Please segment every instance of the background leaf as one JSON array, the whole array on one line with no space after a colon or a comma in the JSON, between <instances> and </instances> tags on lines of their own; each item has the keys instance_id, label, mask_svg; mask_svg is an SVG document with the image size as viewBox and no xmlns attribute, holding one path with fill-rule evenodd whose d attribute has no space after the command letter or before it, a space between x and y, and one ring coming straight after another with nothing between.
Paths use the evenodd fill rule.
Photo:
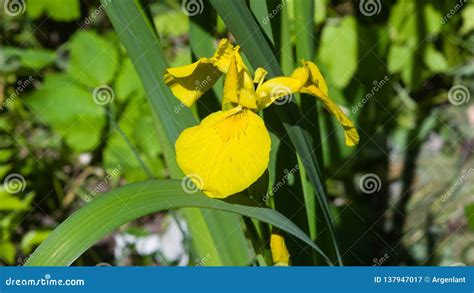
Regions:
<instances>
[{"instance_id":1,"label":"background leaf","mask_svg":"<svg viewBox=\"0 0 474 293\"><path fill-rule=\"evenodd\" d=\"M27 0L28 9L26 9L27 14L33 19L36 19L45 14L53 19L57 21L71 21L80 18L80 0Z\"/></svg>"},{"instance_id":2,"label":"background leaf","mask_svg":"<svg viewBox=\"0 0 474 293\"><path fill-rule=\"evenodd\" d=\"M317 63L325 66L322 68L327 68L329 84L333 84L338 87L343 88L350 82L357 68L358 62L357 53L358 55L357 23L354 17L345 17L336 25L331 25L325 26L322 32L320 48L319 47Z\"/></svg>"},{"instance_id":3,"label":"background leaf","mask_svg":"<svg viewBox=\"0 0 474 293\"><path fill-rule=\"evenodd\" d=\"M69 72L78 81L92 88L102 85L108 84L112 81L118 65L118 51L116 47L113 43L91 31L81 31L70 41L68 45L70 52L70 65Z\"/></svg>"},{"instance_id":4,"label":"background leaf","mask_svg":"<svg viewBox=\"0 0 474 293\"><path fill-rule=\"evenodd\" d=\"M69 75L61 74L48 76L40 89L29 95L26 101L33 111L35 111L42 121L52 126L59 134L63 136L68 146L80 152L93 149L100 142L101 130L105 122L105 120L103 108L94 102L91 91L75 82Z\"/></svg>"}]
</instances>

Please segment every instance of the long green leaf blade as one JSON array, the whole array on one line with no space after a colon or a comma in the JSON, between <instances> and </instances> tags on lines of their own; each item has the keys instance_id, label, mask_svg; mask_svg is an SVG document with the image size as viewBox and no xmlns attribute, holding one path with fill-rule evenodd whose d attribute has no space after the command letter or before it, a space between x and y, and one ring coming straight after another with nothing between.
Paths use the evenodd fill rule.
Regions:
<instances>
[{"instance_id":1,"label":"long green leaf blade","mask_svg":"<svg viewBox=\"0 0 474 293\"><path fill-rule=\"evenodd\" d=\"M276 211L271 209L232 204L219 200L209 198L200 193L190 195L182 190L181 181L168 179L169 180L154 180L130 184L106 193L95 199L73 214L54 231L50 235L31 256L25 265L32 266L63 266L72 264L79 256L95 243L122 225L143 216L163 210L176 208L193 207L212 209L234 213L253 218L270 224L302 240L320 253L330 262L317 245L313 243L309 237L288 219Z\"/></svg>"}]
</instances>

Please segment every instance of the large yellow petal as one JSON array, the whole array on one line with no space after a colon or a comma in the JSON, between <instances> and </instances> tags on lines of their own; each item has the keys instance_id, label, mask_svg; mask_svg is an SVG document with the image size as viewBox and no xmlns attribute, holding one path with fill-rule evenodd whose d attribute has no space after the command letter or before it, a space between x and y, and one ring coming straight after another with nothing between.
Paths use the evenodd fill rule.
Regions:
<instances>
[{"instance_id":1,"label":"large yellow petal","mask_svg":"<svg viewBox=\"0 0 474 293\"><path fill-rule=\"evenodd\" d=\"M176 151L178 164L185 174L190 176L194 183L210 197L223 198L246 189L262 175L268 166L271 142L270 137L262 119L251 111L238 107L227 111L215 112L204 119L200 125L186 129L180 135L176 143Z\"/></svg>"},{"instance_id":2,"label":"large yellow petal","mask_svg":"<svg viewBox=\"0 0 474 293\"><path fill-rule=\"evenodd\" d=\"M275 265L278 266L288 266L289 264L289 260L290 256L286 246L284 238L280 235L276 233L272 233L271 235L270 242L270 246L273 260Z\"/></svg>"},{"instance_id":3,"label":"large yellow petal","mask_svg":"<svg viewBox=\"0 0 474 293\"><path fill-rule=\"evenodd\" d=\"M215 82L219 79L222 74L209 58L200 58L199 60L191 64L167 69L164 76L165 85L169 86L174 95L184 104L189 107L207 91L212 87Z\"/></svg>"}]
</instances>

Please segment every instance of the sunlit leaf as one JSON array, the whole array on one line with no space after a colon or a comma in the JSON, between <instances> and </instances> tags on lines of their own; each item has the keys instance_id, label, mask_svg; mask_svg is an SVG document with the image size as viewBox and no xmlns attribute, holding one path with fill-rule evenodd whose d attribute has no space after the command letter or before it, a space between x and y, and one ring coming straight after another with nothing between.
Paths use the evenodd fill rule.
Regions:
<instances>
[{"instance_id":1,"label":"sunlit leaf","mask_svg":"<svg viewBox=\"0 0 474 293\"><path fill-rule=\"evenodd\" d=\"M239 214L266 222L300 239L317 251L321 252L317 245L312 242L310 238L288 219L276 211L271 209L246 206L227 203L223 201L209 198L200 193L190 194L183 191L180 180L156 180L132 184L119 188L98 197L71 216L52 233L48 238L32 255L27 262L27 266L54 266L69 265L90 247L105 236L122 225L140 217L165 209L189 207L196 207L219 210Z\"/></svg>"},{"instance_id":2,"label":"sunlit leaf","mask_svg":"<svg viewBox=\"0 0 474 293\"><path fill-rule=\"evenodd\" d=\"M322 32L321 41L317 62L324 64L327 69L327 74L334 85L342 88L346 86L350 81L357 68L358 60L357 41L357 23L354 17L346 17L337 25L329 25L325 26Z\"/></svg>"}]
</instances>

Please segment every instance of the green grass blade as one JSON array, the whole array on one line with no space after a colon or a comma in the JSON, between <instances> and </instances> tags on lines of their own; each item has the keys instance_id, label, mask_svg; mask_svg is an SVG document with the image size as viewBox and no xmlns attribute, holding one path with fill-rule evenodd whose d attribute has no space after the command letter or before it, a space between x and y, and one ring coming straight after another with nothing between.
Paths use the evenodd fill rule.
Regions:
<instances>
[{"instance_id":1,"label":"green grass blade","mask_svg":"<svg viewBox=\"0 0 474 293\"><path fill-rule=\"evenodd\" d=\"M58 227L50 235L31 256L26 264L28 266L63 266L72 264L79 256L95 243L122 225L136 219L155 212L168 209L190 207L195 207L211 209L234 213L260 220L272 225L302 240L324 256L322 252L317 245L313 243L309 237L288 219L276 211L271 209L232 204L219 200L209 198L200 193L191 195L182 190L181 181L168 179L169 180L154 180L130 184L101 195L77 211Z\"/></svg>"},{"instance_id":2,"label":"green grass blade","mask_svg":"<svg viewBox=\"0 0 474 293\"><path fill-rule=\"evenodd\" d=\"M314 20L314 0L299 0L294 2L294 25L296 29L295 35L296 39L296 52L297 60L301 60L303 58L307 60L312 60L314 56L314 38L313 34Z\"/></svg>"},{"instance_id":3,"label":"green grass blade","mask_svg":"<svg viewBox=\"0 0 474 293\"><path fill-rule=\"evenodd\" d=\"M254 67L265 67L268 71L270 76L283 75L278 62L262 32L255 21L245 2L241 0L231 1L210 0L212 4L242 47L248 59ZM299 155L302 161L310 179L317 192L318 203L322 208L324 218L328 225L339 264L343 265L336 238L334 224L331 217L327 198L325 194L321 171L315 154L313 150L313 142L310 134L297 123L303 118L295 103L290 103L282 107L271 107L267 109L267 113L271 116L277 115L284 127L296 151ZM232 10L232 14L227 12ZM276 118L271 120L275 122Z\"/></svg>"},{"instance_id":4,"label":"green grass blade","mask_svg":"<svg viewBox=\"0 0 474 293\"><path fill-rule=\"evenodd\" d=\"M264 0L251 0L250 2L250 6L251 10L255 17L257 22L263 30L266 35L271 42L274 43L272 28L270 20L270 16L267 4Z\"/></svg>"},{"instance_id":5,"label":"green grass blade","mask_svg":"<svg viewBox=\"0 0 474 293\"><path fill-rule=\"evenodd\" d=\"M291 24L289 14L289 6L287 1L281 0L267 0L268 5L270 11L275 11L282 10L273 17L270 22L274 35L275 51L278 57L280 62L281 68L285 75L290 75L294 68L294 62L292 41L291 34Z\"/></svg>"},{"instance_id":6,"label":"green grass blade","mask_svg":"<svg viewBox=\"0 0 474 293\"><path fill-rule=\"evenodd\" d=\"M189 109L182 106L163 82L163 74L168 65L159 45L160 41L153 27L138 0L133 1L117 1L107 2L105 6L107 14L134 64L136 70L141 79L158 122L158 127L157 131L172 178L181 178L183 175L176 162L174 150L174 143L182 130L197 123ZM229 233L225 228L241 226L240 218L233 215L224 214L214 211L202 211L198 209L184 209L183 211L192 234L193 244L199 258L211 254L210 261L205 265L244 265L241 255L233 252L237 249L248 254L248 246L242 229Z\"/></svg>"},{"instance_id":7,"label":"green grass blade","mask_svg":"<svg viewBox=\"0 0 474 293\"><path fill-rule=\"evenodd\" d=\"M294 27L298 30L295 34L296 38L296 59L299 61L303 59L308 60L313 60L314 52L314 12L315 6L313 0L294 1ZM308 95L303 94L300 102L302 115L306 117L312 124L307 123L307 129L310 129L316 151L317 158L320 163L323 162L323 158L321 148L321 137L319 129L320 125L318 111L319 106L314 98ZM317 220L316 215L318 215L316 204L315 192L307 178L304 167L300 173L304 192L305 207L308 219L309 229L309 234L312 239L315 239L317 234L316 227Z\"/></svg>"}]
</instances>

